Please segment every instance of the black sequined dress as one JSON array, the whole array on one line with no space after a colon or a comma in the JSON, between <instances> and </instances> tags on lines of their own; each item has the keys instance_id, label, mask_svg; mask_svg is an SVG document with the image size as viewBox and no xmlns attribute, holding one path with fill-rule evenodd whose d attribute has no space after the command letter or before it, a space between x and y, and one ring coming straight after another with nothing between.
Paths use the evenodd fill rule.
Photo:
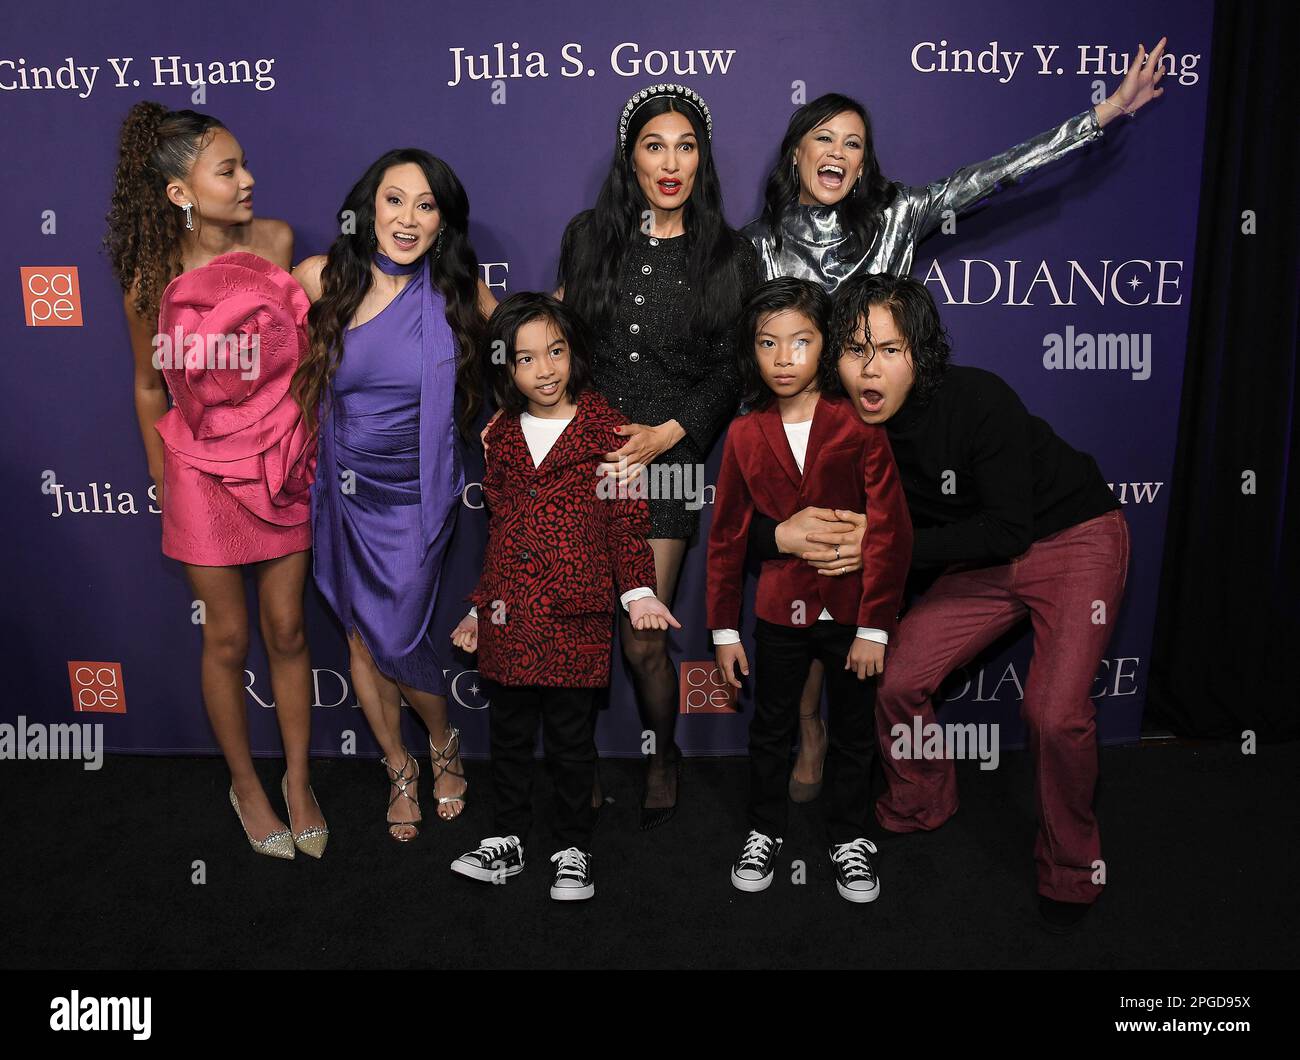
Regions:
<instances>
[{"instance_id":1,"label":"black sequined dress","mask_svg":"<svg viewBox=\"0 0 1300 1060\"><path fill-rule=\"evenodd\" d=\"M734 416L739 399L734 327L710 341L692 336L688 324L689 288L686 268L685 237L661 238L637 233L620 272L618 304L612 326L597 337L594 365L595 386L632 422L655 426L675 418L687 433L679 443L659 456L648 470L644 486L651 513L651 537L689 539L697 531L703 486L703 462L718 435ZM738 240L744 297L759 283L758 257L749 244Z\"/></svg>"}]
</instances>

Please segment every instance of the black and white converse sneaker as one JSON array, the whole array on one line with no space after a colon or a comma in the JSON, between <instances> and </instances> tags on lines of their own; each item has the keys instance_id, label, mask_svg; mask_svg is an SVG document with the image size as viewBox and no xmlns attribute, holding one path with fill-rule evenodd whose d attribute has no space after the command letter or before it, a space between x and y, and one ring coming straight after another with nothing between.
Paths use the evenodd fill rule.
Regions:
<instances>
[{"instance_id":1,"label":"black and white converse sneaker","mask_svg":"<svg viewBox=\"0 0 1300 1060\"><path fill-rule=\"evenodd\" d=\"M830 857L835 873L837 891L842 897L852 902L863 903L874 901L880 893L880 883L870 857L878 852L876 846L867 838L860 838L850 842L831 846Z\"/></svg>"},{"instance_id":2,"label":"black and white converse sneaker","mask_svg":"<svg viewBox=\"0 0 1300 1060\"><path fill-rule=\"evenodd\" d=\"M590 855L573 846L555 853L550 860L556 864L556 876L549 893L553 899L563 901L582 900L594 897L594 888L590 868Z\"/></svg>"},{"instance_id":3,"label":"black and white converse sneaker","mask_svg":"<svg viewBox=\"0 0 1300 1060\"><path fill-rule=\"evenodd\" d=\"M521 873L524 866L522 846L517 836L483 838L478 849L462 855L450 864L451 870L460 875L485 882L504 883L508 877Z\"/></svg>"},{"instance_id":4,"label":"black and white converse sneaker","mask_svg":"<svg viewBox=\"0 0 1300 1060\"><path fill-rule=\"evenodd\" d=\"M736 888L748 892L757 892L767 889L773 880L775 860L784 840L780 838L773 838L751 829L740 856L731 869L731 881Z\"/></svg>"}]
</instances>

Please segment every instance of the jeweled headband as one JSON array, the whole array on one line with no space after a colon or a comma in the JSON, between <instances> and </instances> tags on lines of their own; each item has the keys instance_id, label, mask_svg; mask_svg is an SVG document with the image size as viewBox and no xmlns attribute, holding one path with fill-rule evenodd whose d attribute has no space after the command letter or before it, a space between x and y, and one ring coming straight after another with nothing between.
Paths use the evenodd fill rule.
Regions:
<instances>
[{"instance_id":1,"label":"jeweled headband","mask_svg":"<svg viewBox=\"0 0 1300 1060\"><path fill-rule=\"evenodd\" d=\"M690 104L694 107L705 126L707 138L711 140L712 122L709 110L703 99L694 91L680 84L668 83L660 83L637 92L629 99L622 112L619 124L620 147L625 151L628 127L634 114L642 105L651 100L663 96L680 99Z\"/></svg>"}]
</instances>

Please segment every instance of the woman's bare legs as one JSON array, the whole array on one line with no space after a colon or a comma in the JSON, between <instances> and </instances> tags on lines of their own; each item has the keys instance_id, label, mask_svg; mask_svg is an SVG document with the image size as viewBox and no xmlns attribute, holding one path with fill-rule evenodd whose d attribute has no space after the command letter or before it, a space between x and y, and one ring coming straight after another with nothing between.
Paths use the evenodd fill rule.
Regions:
<instances>
[{"instance_id":1,"label":"woman's bare legs","mask_svg":"<svg viewBox=\"0 0 1300 1060\"><path fill-rule=\"evenodd\" d=\"M425 724L431 739L439 752L445 752L452 738L451 728L448 723L447 698L400 684L401 692ZM450 762L440 761L434 767L433 791L436 798L446 798L464 794L467 788L467 781L457 774L464 774L457 745ZM439 817L450 821L461 813L465 804L461 802L450 802L438 806ZM434 753L431 748L431 762Z\"/></svg>"},{"instance_id":2,"label":"woman's bare legs","mask_svg":"<svg viewBox=\"0 0 1300 1060\"><path fill-rule=\"evenodd\" d=\"M407 749L403 745L401 730L401 703L403 696L420 717L440 750L446 748L452 734L447 719L447 697L424 692L394 681L379 670L360 635L354 629L349 639L353 681L361 707L385 757L393 770L401 772L406 762ZM444 771L433 784L435 797L448 797L465 793L466 780ZM405 798L397 798L388 811L392 821L418 823L423 815L415 804ZM439 806L439 816L448 820L458 815L465 804L453 802ZM395 838L410 839L418 832L409 825L394 824L390 829ZM463 772L457 748L449 768L455 772ZM417 798L417 783L409 782L406 789L412 800ZM390 798L397 794L398 788L390 776Z\"/></svg>"},{"instance_id":3,"label":"woman's bare legs","mask_svg":"<svg viewBox=\"0 0 1300 1060\"><path fill-rule=\"evenodd\" d=\"M250 640L242 568L183 565L195 600L203 602L201 684L205 709L230 772L243 821L250 836L258 841L287 827L272 807L254 769L249 743L245 700L244 667Z\"/></svg>"},{"instance_id":4,"label":"woman's bare legs","mask_svg":"<svg viewBox=\"0 0 1300 1060\"><path fill-rule=\"evenodd\" d=\"M304 588L311 557L310 551L302 551L257 564L254 568L257 590L261 631L268 658L278 721L285 752L290 817L297 832L326 823L319 807L309 790L309 749L311 722L311 669L304 628L303 607Z\"/></svg>"},{"instance_id":5,"label":"woman's bare legs","mask_svg":"<svg viewBox=\"0 0 1300 1060\"><path fill-rule=\"evenodd\" d=\"M667 630L634 630L626 613L620 608L620 631L623 653L630 667L643 723L654 735L654 748L647 761L645 809L660 809L675 806L677 793L676 762L680 753L674 742L674 731L678 707L679 691L676 672L668 653ZM649 539L654 555L657 581L656 592L660 600L671 605L687 544L685 539Z\"/></svg>"},{"instance_id":6,"label":"woman's bare legs","mask_svg":"<svg viewBox=\"0 0 1300 1060\"><path fill-rule=\"evenodd\" d=\"M401 693L397 685L378 670L370 653L356 629L349 634L350 668L354 687L360 705L380 749L393 771L414 774L414 769L407 769L407 751L403 744L400 727L401 711ZM419 833L413 826L423 818L415 801L418 797L416 784L413 780L405 786L410 799L398 797L399 788L389 773L391 805L386 814L394 823L388 829L395 839L409 840Z\"/></svg>"}]
</instances>

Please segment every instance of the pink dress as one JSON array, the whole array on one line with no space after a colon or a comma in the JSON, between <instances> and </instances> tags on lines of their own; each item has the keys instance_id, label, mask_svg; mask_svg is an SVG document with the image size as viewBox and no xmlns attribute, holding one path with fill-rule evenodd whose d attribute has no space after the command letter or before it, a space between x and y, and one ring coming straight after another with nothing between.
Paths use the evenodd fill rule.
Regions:
<instances>
[{"instance_id":1,"label":"pink dress","mask_svg":"<svg viewBox=\"0 0 1300 1060\"><path fill-rule=\"evenodd\" d=\"M294 372L308 348L306 318L310 299L286 271L254 254L240 252L223 255L172 280L161 299L154 363L162 370L174 405L155 425L165 444L162 551L169 557L198 566L231 566L275 558L311 548L310 487L315 471L315 442L289 389Z\"/></svg>"}]
</instances>

